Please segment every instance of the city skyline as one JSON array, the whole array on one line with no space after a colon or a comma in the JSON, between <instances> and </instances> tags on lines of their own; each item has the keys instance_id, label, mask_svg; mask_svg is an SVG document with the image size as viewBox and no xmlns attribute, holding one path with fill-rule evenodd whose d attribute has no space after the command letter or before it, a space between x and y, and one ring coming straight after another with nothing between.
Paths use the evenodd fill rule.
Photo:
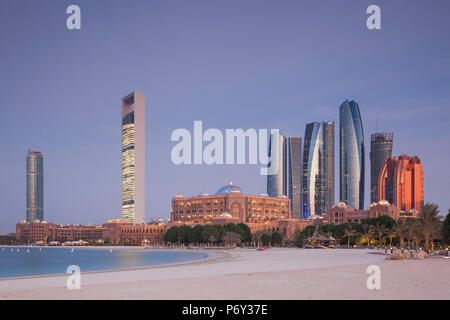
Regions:
<instances>
[{"instance_id":1,"label":"city skyline","mask_svg":"<svg viewBox=\"0 0 450 320\"><path fill-rule=\"evenodd\" d=\"M365 22L367 6L357 1L342 3L327 2L328 10L323 11L323 4L287 2L284 7L266 3L179 3L175 6L163 3L110 3L107 13L99 2L79 1L84 19L81 31L67 31L64 22L66 3L43 4L6 1L1 4L0 33L5 50L0 53L5 72L0 73L0 81L5 101L14 101L14 107L2 107L7 122L0 129L3 136L2 147L0 188L5 211L0 222L0 231L13 231L16 222L23 219L26 204L24 171L26 150L32 148L45 154L45 220L61 223L100 223L121 215L120 133L118 127L120 99L134 89L145 94L152 107L146 116L147 129L146 217L169 217L170 199L177 193L188 194L193 190L215 190L218 182L231 180L255 195L266 190L266 176L259 176L259 165L226 166L176 166L170 162L170 134L174 129L190 127L194 120L203 120L205 128L280 128L282 135L296 137L303 135L305 124L320 119L338 120L338 105L346 99L356 99L360 105L366 137L376 131L376 118L379 132L395 132L395 154L419 155L426 178L425 200L439 204L442 214L450 207L446 182L450 177L446 162L449 157L447 125L450 120L449 63L450 44L441 40L449 37L450 24L445 14L449 8L449 2L437 1L432 4L380 1L383 12L383 26L381 31L366 30ZM365 176L365 204L370 204L370 167L366 151ZM134 51L119 45L124 38L135 43ZM137 17L124 24L124 15ZM335 202L340 198L335 187ZM337 160L334 172L339 172Z\"/></svg>"}]
</instances>

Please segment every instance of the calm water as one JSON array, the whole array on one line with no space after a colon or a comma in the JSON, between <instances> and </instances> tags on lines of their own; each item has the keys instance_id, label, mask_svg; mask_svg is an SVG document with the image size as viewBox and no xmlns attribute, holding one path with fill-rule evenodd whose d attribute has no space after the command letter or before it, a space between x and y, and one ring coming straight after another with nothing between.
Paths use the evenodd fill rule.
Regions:
<instances>
[{"instance_id":1,"label":"calm water","mask_svg":"<svg viewBox=\"0 0 450 320\"><path fill-rule=\"evenodd\" d=\"M72 248L30 247L0 247L0 278L18 277L36 275L57 274L66 273L68 265L79 265L81 272L150 266L176 263L207 258L208 254L197 252L184 252L168 250L151 250L141 249L137 250L131 249L113 249L110 253L110 249L96 248L74 248L72 253Z\"/></svg>"}]
</instances>

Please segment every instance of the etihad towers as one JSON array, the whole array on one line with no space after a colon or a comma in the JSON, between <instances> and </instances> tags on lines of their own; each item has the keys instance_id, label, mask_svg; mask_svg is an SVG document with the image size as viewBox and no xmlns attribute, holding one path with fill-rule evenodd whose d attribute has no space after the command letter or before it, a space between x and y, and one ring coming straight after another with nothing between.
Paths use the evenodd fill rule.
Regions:
<instances>
[{"instance_id":1,"label":"etihad towers","mask_svg":"<svg viewBox=\"0 0 450 320\"><path fill-rule=\"evenodd\" d=\"M358 103L353 100L349 101L345 100L340 107L339 116L340 121L339 136L340 160L340 201L354 208L364 210L364 201L365 149L363 127Z\"/></svg>"},{"instance_id":2,"label":"etihad towers","mask_svg":"<svg viewBox=\"0 0 450 320\"><path fill-rule=\"evenodd\" d=\"M269 174L267 176L267 193L270 197L274 197L287 196L287 141L286 137L278 133L273 133L270 135L269 146L269 162L268 166L269 170Z\"/></svg>"},{"instance_id":3,"label":"etihad towers","mask_svg":"<svg viewBox=\"0 0 450 320\"><path fill-rule=\"evenodd\" d=\"M122 147L121 151L122 155L122 203L122 220L132 223L137 224L145 223L145 127L145 95L134 91L122 99Z\"/></svg>"},{"instance_id":4,"label":"etihad towers","mask_svg":"<svg viewBox=\"0 0 450 320\"><path fill-rule=\"evenodd\" d=\"M307 124L305 131L303 154L303 168L302 191L302 218L305 219L312 215L321 215L326 212L328 208L334 204L334 122L314 122Z\"/></svg>"}]
</instances>

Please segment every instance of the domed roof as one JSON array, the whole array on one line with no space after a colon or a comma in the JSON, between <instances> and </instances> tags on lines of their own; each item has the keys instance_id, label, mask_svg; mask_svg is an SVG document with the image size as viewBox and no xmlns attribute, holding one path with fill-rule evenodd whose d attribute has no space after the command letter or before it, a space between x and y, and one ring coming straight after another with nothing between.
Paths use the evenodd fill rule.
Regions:
<instances>
[{"instance_id":1,"label":"domed roof","mask_svg":"<svg viewBox=\"0 0 450 320\"><path fill-rule=\"evenodd\" d=\"M347 205L346 206L345 202L339 202L337 205L337 207L346 207Z\"/></svg>"},{"instance_id":2,"label":"domed roof","mask_svg":"<svg viewBox=\"0 0 450 320\"><path fill-rule=\"evenodd\" d=\"M209 196L210 194L204 191L200 193L199 196Z\"/></svg>"},{"instance_id":3,"label":"domed roof","mask_svg":"<svg viewBox=\"0 0 450 320\"><path fill-rule=\"evenodd\" d=\"M224 186L218 190L215 194L216 195L221 195L228 194L231 192L238 192L243 194L247 194L246 193L241 187L231 184L233 183L231 181L228 185Z\"/></svg>"},{"instance_id":4,"label":"domed roof","mask_svg":"<svg viewBox=\"0 0 450 320\"><path fill-rule=\"evenodd\" d=\"M321 216L313 214L313 215L308 216L307 219L312 220L319 219L323 218Z\"/></svg>"},{"instance_id":5,"label":"domed roof","mask_svg":"<svg viewBox=\"0 0 450 320\"><path fill-rule=\"evenodd\" d=\"M386 200L381 200L377 203L380 205L390 205L388 201Z\"/></svg>"},{"instance_id":6,"label":"domed roof","mask_svg":"<svg viewBox=\"0 0 450 320\"><path fill-rule=\"evenodd\" d=\"M263 197L268 197L268 194L263 192L261 193L259 193L258 196Z\"/></svg>"}]
</instances>

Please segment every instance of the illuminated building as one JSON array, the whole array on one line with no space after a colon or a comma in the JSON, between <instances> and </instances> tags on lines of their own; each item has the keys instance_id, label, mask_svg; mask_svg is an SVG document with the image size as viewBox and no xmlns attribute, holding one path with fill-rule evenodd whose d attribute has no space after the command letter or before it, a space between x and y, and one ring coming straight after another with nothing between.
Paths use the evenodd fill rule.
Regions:
<instances>
[{"instance_id":1,"label":"illuminated building","mask_svg":"<svg viewBox=\"0 0 450 320\"><path fill-rule=\"evenodd\" d=\"M244 223L248 225L252 233L259 231L278 231L284 234L289 238L293 237L296 230L300 230L313 223L311 221L294 219L291 218L291 214L290 199L285 196L275 197L271 197L266 194L252 195L248 194L241 188L231 183L219 189L215 194L202 193L197 196L187 197L180 195L175 196L172 200L171 219L169 226L180 225L211 224Z\"/></svg>"},{"instance_id":2,"label":"illuminated building","mask_svg":"<svg viewBox=\"0 0 450 320\"><path fill-rule=\"evenodd\" d=\"M267 194L271 197L287 196L287 144L286 139L283 135L279 134L271 134L269 144L269 163L268 167L271 174L267 175Z\"/></svg>"},{"instance_id":3,"label":"illuminated building","mask_svg":"<svg viewBox=\"0 0 450 320\"><path fill-rule=\"evenodd\" d=\"M364 210L365 153L365 149L363 128L359 106L354 100L351 101L345 100L340 107L340 127L339 132L340 146L340 201L345 203L349 206Z\"/></svg>"},{"instance_id":4,"label":"illuminated building","mask_svg":"<svg viewBox=\"0 0 450 320\"><path fill-rule=\"evenodd\" d=\"M145 96L137 92L133 92L122 99L122 220L132 223L145 223Z\"/></svg>"},{"instance_id":5,"label":"illuminated building","mask_svg":"<svg viewBox=\"0 0 450 320\"><path fill-rule=\"evenodd\" d=\"M388 216L396 221L407 218L417 218L418 211L412 210L408 212L402 211L392 204L385 200L380 201L372 204L365 210L361 210L348 206L344 202L340 202L336 205L329 208L328 212L323 217L322 224L339 224L352 222L357 223L362 223L365 219L374 218L381 216Z\"/></svg>"},{"instance_id":6,"label":"illuminated building","mask_svg":"<svg viewBox=\"0 0 450 320\"><path fill-rule=\"evenodd\" d=\"M378 199L384 199L393 204L400 210L409 211L414 209L420 212L422 210L424 203L424 181L422 165L420 160L417 156L413 157L403 155L397 158L393 157L388 159L380 171L378 182Z\"/></svg>"},{"instance_id":7,"label":"illuminated building","mask_svg":"<svg viewBox=\"0 0 450 320\"><path fill-rule=\"evenodd\" d=\"M303 169L302 192L303 210L302 217L305 219L312 215L321 215L326 212L328 207L332 206L334 201L334 122L313 122L306 125L303 155Z\"/></svg>"},{"instance_id":8,"label":"illuminated building","mask_svg":"<svg viewBox=\"0 0 450 320\"><path fill-rule=\"evenodd\" d=\"M383 133L376 133L371 135L370 165L371 173L370 187L371 197L371 202L373 203L384 199L378 199L377 189L378 181L379 174L384 164L388 158L392 157L393 141L393 133L389 132Z\"/></svg>"},{"instance_id":9,"label":"illuminated building","mask_svg":"<svg viewBox=\"0 0 450 320\"><path fill-rule=\"evenodd\" d=\"M291 201L291 208L292 218L301 219L302 217L301 183L302 175L302 139L299 137L289 137L288 140L288 152L289 172L288 176L289 188L289 197Z\"/></svg>"},{"instance_id":10,"label":"illuminated building","mask_svg":"<svg viewBox=\"0 0 450 320\"><path fill-rule=\"evenodd\" d=\"M26 175L27 203L26 214L27 218L27 222L32 222L36 220L42 221L44 218L44 186L43 181L44 177L43 162L43 157L42 153L32 150L28 150L26 161Z\"/></svg>"}]
</instances>

